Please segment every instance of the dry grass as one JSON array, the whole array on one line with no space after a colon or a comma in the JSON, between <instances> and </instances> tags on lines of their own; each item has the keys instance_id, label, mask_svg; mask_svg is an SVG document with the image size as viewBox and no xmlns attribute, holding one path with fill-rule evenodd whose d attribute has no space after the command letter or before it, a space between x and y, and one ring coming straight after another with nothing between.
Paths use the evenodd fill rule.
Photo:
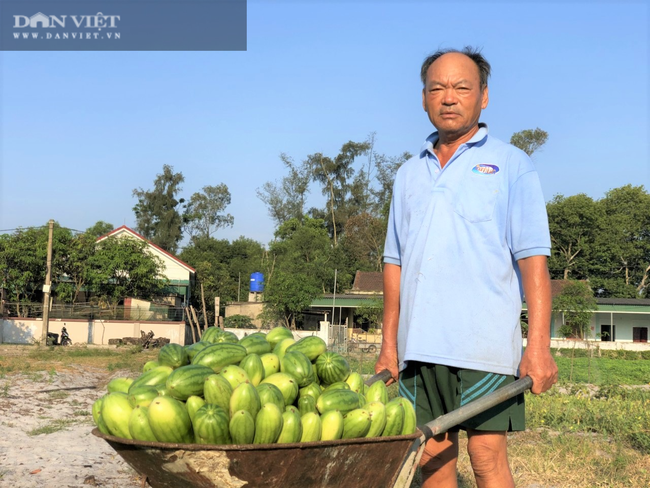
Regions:
<instances>
[{"instance_id":1,"label":"dry grass","mask_svg":"<svg viewBox=\"0 0 650 488\"><path fill-rule=\"evenodd\" d=\"M509 436L509 458L516 486L523 488L590 488L601 487L614 488L645 488L650 486L650 456L644 455L633 449L598 434L562 433L543 430L516 433ZM461 431L458 470L459 488L476 488L468 456L466 452L467 438ZM410 488L420 488L420 480L416 477Z\"/></svg>"},{"instance_id":2,"label":"dry grass","mask_svg":"<svg viewBox=\"0 0 650 488\"><path fill-rule=\"evenodd\" d=\"M0 377L6 374L15 373L21 373L34 374L42 372L58 372L71 371L81 367L95 368L109 371L120 370L127 370L140 373L145 362L157 358L159 349L141 350L136 347L107 348L90 346L52 347L28 346L3 346L0 350Z\"/></svg>"}]
</instances>

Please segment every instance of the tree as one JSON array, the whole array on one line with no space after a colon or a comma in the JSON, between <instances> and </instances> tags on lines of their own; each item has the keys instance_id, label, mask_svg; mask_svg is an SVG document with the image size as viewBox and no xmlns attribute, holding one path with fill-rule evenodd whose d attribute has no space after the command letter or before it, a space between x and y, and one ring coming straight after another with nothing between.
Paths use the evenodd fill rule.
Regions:
<instances>
[{"instance_id":1,"label":"tree","mask_svg":"<svg viewBox=\"0 0 650 488\"><path fill-rule=\"evenodd\" d=\"M114 226L111 224L100 220L90 227L86 229L85 234L96 239L105 235L109 233L114 230Z\"/></svg>"},{"instance_id":2,"label":"tree","mask_svg":"<svg viewBox=\"0 0 650 488\"><path fill-rule=\"evenodd\" d=\"M383 267L383 251L386 233L386 224L384 220L373 216L368 213L363 213L349 218L345 226L345 234L343 244L345 250L358 264L357 268L366 270L382 271Z\"/></svg>"},{"instance_id":3,"label":"tree","mask_svg":"<svg viewBox=\"0 0 650 488\"><path fill-rule=\"evenodd\" d=\"M338 234L344 226L348 217L356 213L350 201L351 184L355 171L353 165L356 158L367 153L370 147L368 142L359 143L350 141L343 145L338 155L333 159L325 156L321 153L316 153L308 156L307 161L312 172L312 176L315 181L321 184L323 195L327 197L327 215L325 220L332 234L334 247L338 246Z\"/></svg>"},{"instance_id":4,"label":"tree","mask_svg":"<svg viewBox=\"0 0 650 488\"><path fill-rule=\"evenodd\" d=\"M584 339L586 334L589 329L589 325L594 312L597 308L597 304L591 289L586 283L579 281L570 281L562 290L560 294L554 298L552 307L553 311L563 314L565 323L560 328L560 333L566 337L572 337Z\"/></svg>"},{"instance_id":5,"label":"tree","mask_svg":"<svg viewBox=\"0 0 650 488\"><path fill-rule=\"evenodd\" d=\"M185 211L184 218L188 232L192 238L197 237L211 237L220 227L232 227L234 220L232 215L224 213L225 209L231 202L231 195L226 184L221 184L214 186L204 186L201 193L197 192L192 195Z\"/></svg>"},{"instance_id":6,"label":"tree","mask_svg":"<svg viewBox=\"0 0 650 488\"><path fill-rule=\"evenodd\" d=\"M573 273L573 278L582 279L587 278L589 271L590 254L593 250L593 246L602 223L602 213L594 200L583 193L568 197L557 195L547 205L547 209L552 245L552 253L550 261L551 277L565 280L569 279L569 275Z\"/></svg>"},{"instance_id":7,"label":"tree","mask_svg":"<svg viewBox=\"0 0 650 488\"><path fill-rule=\"evenodd\" d=\"M302 222L297 219L291 219L280 226L275 234L276 239L270 246L270 257L266 274L265 297L266 314L281 318L288 327L294 328L303 310L307 308L315 298L323 293L326 286L325 282L333 278L334 272L330 258L332 251L329 237L323 221L305 216Z\"/></svg>"},{"instance_id":8,"label":"tree","mask_svg":"<svg viewBox=\"0 0 650 488\"><path fill-rule=\"evenodd\" d=\"M603 296L621 296L638 297L647 294L648 278L650 271L650 196L642 186L627 185L609 191L598 203L604 215L603 225L596 242L598 253L593 262L594 268L600 279L599 285L609 284L609 288L604 289Z\"/></svg>"},{"instance_id":9,"label":"tree","mask_svg":"<svg viewBox=\"0 0 650 488\"><path fill-rule=\"evenodd\" d=\"M4 234L0 236L0 278L1 286L7 290L7 301L18 303L17 310L19 316L26 316L29 310L21 307L21 303L26 304L41 298L42 288L45 282L47 262L48 230L47 226L19 229L12 234ZM59 224L55 223L53 233L52 277L59 276L64 265L67 252L67 245L72 235L70 230L62 228Z\"/></svg>"},{"instance_id":10,"label":"tree","mask_svg":"<svg viewBox=\"0 0 650 488\"><path fill-rule=\"evenodd\" d=\"M290 219L295 218L301 221L305 211L305 200L311 178L311 172L309 167L304 163L298 167L290 157L283 153L279 156L285 166L289 171L289 174L282 178L281 182L266 182L261 188L256 191L258 197L267 207L269 214L278 226Z\"/></svg>"},{"instance_id":11,"label":"tree","mask_svg":"<svg viewBox=\"0 0 650 488\"><path fill-rule=\"evenodd\" d=\"M355 311L355 315L357 319L368 324L368 329L377 329L381 328L383 318L384 304L383 299L373 299L369 304L365 304L359 307Z\"/></svg>"},{"instance_id":12,"label":"tree","mask_svg":"<svg viewBox=\"0 0 650 488\"><path fill-rule=\"evenodd\" d=\"M96 238L93 231L72 237L67 244L67 248L65 252L65 258L62 264L59 268L59 272L54 279L56 283L55 291L57 299L65 303L75 303L82 289L93 282L95 277L92 266L93 257L96 251ZM95 232L100 229L94 229Z\"/></svg>"},{"instance_id":13,"label":"tree","mask_svg":"<svg viewBox=\"0 0 650 488\"><path fill-rule=\"evenodd\" d=\"M146 242L139 239L110 236L97 243L95 252L89 260L93 278L89 285L90 290L115 311L119 302L128 297L149 299L162 293L168 284L168 280L163 276L164 264L162 260L148 252Z\"/></svg>"},{"instance_id":14,"label":"tree","mask_svg":"<svg viewBox=\"0 0 650 488\"><path fill-rule=\"evenodd\" d=\"M133 207L137 221L136 230L148 239L170 253L175 253L182 236L183 219L181 210L184 199L176 199L176 196L181 189L180 185L185 181L182 173L173 173L173 167L164 164L162 173L157 175L154 181L154 190L146 191L141 188L133 190L133 195L138 199L138 203Z\"/></svg>"},{"instance_id":15,"label":"tree","mask_svg":"<svg viewBox=\"0 0 650 488\"><path fill-rule=\"evenodd\" d=\"M514 133L511 137L510 143L515 146L524 151L528 156L532 156L536 152L544 146L548 139L548 133L540 128L537 128L533 130L527 129Z\"/></svg>"}]
</instances>

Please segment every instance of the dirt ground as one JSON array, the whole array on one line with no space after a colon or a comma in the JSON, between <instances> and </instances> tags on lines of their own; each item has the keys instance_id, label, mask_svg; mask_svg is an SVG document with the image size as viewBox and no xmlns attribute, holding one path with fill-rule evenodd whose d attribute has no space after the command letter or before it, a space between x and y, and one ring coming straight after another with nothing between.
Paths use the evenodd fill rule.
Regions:
<instances>
[{"instance_id":1,"label":"dirt ground","mask_svg":"<svg viewBox=\"0 0 650 488\"><path fill-rule=\"evenodd\" d=\"M126 376L119 371L109 372L78 367L66 372L40 372L28 374L9 374L0 379L0 486L23 488L69 488L97 486L109 488L130 488L142 487L141 479L115 452L105 441L92 435L93 422L90 413L93 402L105 393L105 386L112 377Z\"/></svg>"}]
</instances>

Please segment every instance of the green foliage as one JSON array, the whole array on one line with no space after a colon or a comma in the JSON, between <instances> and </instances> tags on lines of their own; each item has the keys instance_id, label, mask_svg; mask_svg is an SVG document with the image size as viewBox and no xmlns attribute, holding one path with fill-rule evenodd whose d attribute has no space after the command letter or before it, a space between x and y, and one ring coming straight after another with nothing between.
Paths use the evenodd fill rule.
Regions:
<instances>
[{"instance_id":1,"label":"green foliage","mask_svg":"<svg viewBox=\"0 0 650 488\"><path fill-rule=\"evenodd\" d=\"M596 352L576 348L575 351L563 349L561 356L555 356L555 360L559 370L559 384L566 384L570 382L577 383L589 383L597 385L646 385L650 376L650 361L644 360L638 360L638 356L614 351L600 350L601 357L588 357ZM574 353L575 357L571 358Z\"/></svg>"},{"instance_id":2,"label":"green foliage","mask_svg":"<svg viewBox=\"0 0 650 488\"><path fill-rule=\"evenodd\" d=\"M376 329L381 325L383 318L383 299L373 299L370 304L360 306L356 308L355 315L358 321L367 322L371 328Z\"/></svg>"},{"instance_id":3,"label":"green foliage","mask_svg":"<svg viewBox=\"0 0 650 488\"><path fill-rule=\"evenodd\" d=\"M192 237L200 237L207 238L216 232L219 228L228 226L232 227L234 220L232 215L224 213L225 209L231 202L231 195L226 184L220 184L215 186L207 186L203 187L202 192L195 192L190 199L183 217L186 224L186 229Z\"/></svg>"},{"instance_id":4,"label":"green foliage","mask_svg":"<svg viewBox=\"0 0 650 488\"><path fill-rule=\"evenodd\" d=\"M168 285L168 281L163 275L164 265L161 259L150 254L147 250L147 243L139 239L127 237L122 238L110 236L96 243L96 251L89 259L92 276L92 282L88 283L88 287L101 299L114 307L124 298L129 297L148 299L163 292L164 288Z\"/></svg>"},{"instance_id":5,"label":"green foliage","mask_svg":"<svg viewBox=\"0 0 650 488\"><path fill-rule=\"evenodd\" d=\"M133 196L138 199L138 203L133 207L137 222L136 230L157 245L171 253L175 253L182 236L182 229L183 221L181 211L185 200L175 198L181 189L180 185L184 182L184 176L180 173L173 173L173 167L164 164L162 173L157 175L154 181L154 189L147 191L141 188L133 190Z\"/></svg>"},{"instance_id":6,"label":"green foliage","mask_svg":"<svg viewBox=\"0 0 650 488\"><path fill-rule=\"evenodd\" d=\"M597 308L597 304L592 291L585 283L578 281L572 281L565 286L560 294L553 299L553 311L563 313L566 324L560 327L560 332L566 337L571 337L583 338L588 328L594 312Z\"/></svg>"},{"instance_id":7,"label":"green foliage","mask_svg":"<svg viewBox=\"0 0 650 488\"><path fill-rule=\"evenodd\" d=\"M238 314L227 317L224 320L224 328L234 328L253 329L257 328L253 323L251 318L247 316Z\"/></svg>"},{"instance_id":8,"label":"green foliage","mask_svg":"<svg viewBox=\"0 0 650 488\"><path fill-rule=\"evenodd\" d=\"M533 130L527 129L516 133L511 136L510 143L522 150L529 156L530 156L541 148L548 140L548 133L545 131L538 128Z\"/></svg>"}]
</instances>

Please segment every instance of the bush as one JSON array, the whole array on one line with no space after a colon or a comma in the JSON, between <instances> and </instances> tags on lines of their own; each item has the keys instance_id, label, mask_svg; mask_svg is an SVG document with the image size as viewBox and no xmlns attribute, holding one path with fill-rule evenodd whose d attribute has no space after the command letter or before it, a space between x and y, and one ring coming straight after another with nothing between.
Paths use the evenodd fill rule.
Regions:
<instances>
[{"instance_id":1,"label":"bush","mask_svg":"<svg viewBox=\"0 0 650 488\"><path fill-rule=\"evenodd\" d=\"M229 328L256 329L257 327L252 323L252 319L250 317L243 315L232 315L224 319L224 328Z\"/></svg>"}]
</instances>

